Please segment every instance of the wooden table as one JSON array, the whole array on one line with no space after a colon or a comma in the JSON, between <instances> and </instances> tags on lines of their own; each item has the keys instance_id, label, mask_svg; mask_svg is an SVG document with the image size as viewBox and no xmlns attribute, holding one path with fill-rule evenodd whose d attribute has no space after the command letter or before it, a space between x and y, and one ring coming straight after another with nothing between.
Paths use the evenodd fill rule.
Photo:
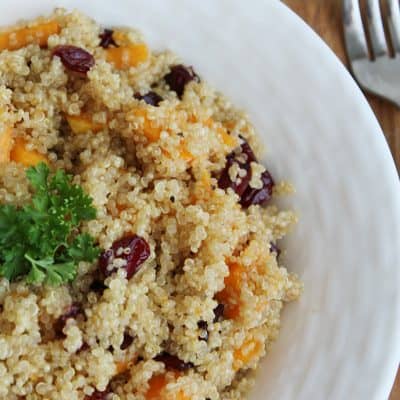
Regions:
<instances>
[{"instance_id":1,"label":"wooden table","mask_svg":"<svg viewBox=\"0 0 400 400\"><path fill-rule=\"evenodd\" d=\"M348 64L345 53L341 23L341 0L282 0L286 4L307 22L323 39L346 65ZM394 157L398 170L400 170L400 110L386 101L380 99L375 96L367 94L367 98L371 106L379 120ZM390 400L400 400L400 369L390 397Z\"/></svg>"}]
</instances>

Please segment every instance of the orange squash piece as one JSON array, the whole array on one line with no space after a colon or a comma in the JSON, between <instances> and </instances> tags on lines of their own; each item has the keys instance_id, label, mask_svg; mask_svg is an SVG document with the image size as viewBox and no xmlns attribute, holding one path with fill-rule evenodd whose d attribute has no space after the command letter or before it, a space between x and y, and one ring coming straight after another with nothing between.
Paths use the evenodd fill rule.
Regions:
<instances>
[{"instance_id":1,"label":"orange squash piece","mask_svg":"<svg viewBox=\"0 0 400 400\"><path fill-rule=\"evenodd\" d=\"M29 44L37 44L41 47L46 47L49 36L60 33L60 28L59 24L55 21L50 21L48 22L41 23L35 26L27 27L18 29L14 31L0 33L0 51L7 49L10 50L16 50L26 46Z\"/></svg>"},{"instance_id":2,"label":"orange squash piece","mask_svg":"<svg viewBox=\"0 0 400 400\"><path fill-rule=\"evenodd\" d=\"M238 144L237 139L228 134L227 130L223 127L218 127L217 130L218 134L219 134L224 144L232 148L236 147Z\"/></svg>"},{"instance_id":3,"label":"orange squash piece","mask_svg":"<svg viewBox=\"0 0 400 400\"><path fill-rule=\"evenodd\" d=\"M262 343L258 340L252 338L245 341L239 348L235 349L234 354L234 358L233 367L235 371L246 366L260 357L263 349Z\"/></svg>"},{"instance_id":4,"label":"orange squash piece","mask_svg":"<svg viewBox=\"0 0 400 400\"><path fill-rule=\"evenodd\" d=\"M246 270L241 264L234 262L228 262L229 271L229 275L224 279L225 286L223 290L216 294L217 300L225 305L224 314L225 317L231 319L236 319L240 314L240 300L241 288L245 280L247 280L247 275Z\"/></svg>"},{"instance_id":5,"label":"orange squash piece","mask_svg":"<svg viewBox=\"0 0 400 400\"><path fill-rule=\"evenodd\" d=\"M212 117L210 117L203 122L204 126L209 127L207 128L211 128L214 124L214 121ZM195 119L197 118L195 117L194 117Z\"/></svg>"},{"instance_id":6,"label":"orange squash piece","mask_svg":"<svg viewBox=\"0 0 400 400\"><path fill-rule=\"evenodd\" d=\"M118 363L117 361L115 365L116 369L116 373L117 375L125 372L129 369L130 363L131 362L125 361L119 361Z\"/></svg>"},{"instance_id":7,"label":"orange squash piece","mask_svg":"<svg viewBox=\"0 0 400 400\"><path fill-rule=\"evenodd\" d=\"M180 151L179 149L180 156L182 159L188 162L190 162L194 159L193 154L192 154L188 151L184 142L182 141L180 145Z\"/></svg>"},{"instance_id":8,"label":"orange squash piece","mask_svg":"<svg viewBox=\"0 0 400 400\"><path fill-rule=\"evenodd\" d=\"M108 62L113 63L116 68L121 70L136 66L146 61L149 56L149 52L148 47L144 44L132 44L130 45L106 49L106 58Z\"/></svg>"},{"instance_id":9,"label":"orange squash piece","mask_svg":"<svg viewBox=\"0 0 400 400\"><path fill-rule=\"evenodd\" d=\"M164 373L159 375L155 375L148 381L149 387L147 391L145 396L147 400L166 400L167 398L165 392L165 387L167 386L168 382ZM181 389L174 397L175 400L190 400ZM176 379L179 377L179 373L175 373Z\"/></svg>"},{"instance_id":10,"label":"orange squash piece","mask_svg":"<svg viewBox=\"0 0 400 400\"><path fill-rule=\"evenodd\" d=\"M136 117L140 117L144 120L139 128L146 137L150 143L158 141L160 137L162 131L162 127L157 124L157 122L153 121L148 118L147 111L145 108L137 108L131 111ZM181 140L178 151L181 158L187 162L191 162L194 158L192 154L187 150L184 140ZM171 159L171 155L166 149L162 149L163 154L164 154Z\"/></svg>"},{"instance_id":11,"label":"orange squash piece","mask_svg":"<svg viewBox=\"0 0 400 400\"><path fill-rule=\"evenodd\" d=\"M126 32L118 31L114 31L112 35L113 38L118 45L119 46L126 46L131 44L131 43L128 36Z\"/></svg>"},{"instance_id":12,"label":"orange squash piece","mask_svg":"<svg viewBox=\"0 0 400 400\"><path fill-rule=\"evenodd\" d=\"M10 153L12 149L13 143L12 133L13 133L12 129L8 127L1 133L0 134L0 163L6 163L10 161Z\"/></svg>"},{"instance_id":13,"label":"orange squash piece","mask_svg":"<svg viewBox=\"0 0 400 400\"><path fill-rule=\"evenodd\" d=\"M158 126L156 122L149 119L148 120L147 112L145 108L137 108L132 111L135 116L144 118L140 128L143 133L149 141L150 142L156 142L160 137L162 131L162 127Z\"/></svg>"},{"instance_id":14,"label":"orange squash piece","mask_svg":"<svg viewBox=\"0 0 400 400\"><path fill-rule=\"evenodd\" d=\"M198 183L201 188L202 189L209 193L210 193L212 189L211 186L211 176L209 172L210 171L204 170L202 173L201 178L198 182Z\"/></svg>"},{"instance_id":15,"label":"orange squash piece","mask_svg":"<svg viewBox=\"0 0 400 400\"><path fill-rule=\"evenodd\" d=\"M199 200L207 198L209 198L212 194L211 176L209 172L206 170L204 170L201 175L200 179L195 183L194 189L191 194L190 196L190 200L191 204L196 204Z\"/></svg>"},{"instance_id":16,"label":"orange squash piece","mask_svg":"<svg viewBox=\"0 0 400 400\"><path fill-rule=\"evenodd\" d=\"M127 209L127 206L122 204L118 204L120 203L116 204L116 208L119 214L120 214L125 210Z\"/></svg>"},{"instance_id":17,"label":"orange squash piece","mask_svg":"<svg viewBox=\"0 0 400 400\"><path fill-rule=\"evenodd\" d=\"M146 393L146 399L149 400L153 400L162 399L162 392L167 384L166 376L163 374L160 375L156 375L152 377L148 383L149 387Z\"/></svg>"},{"instance_id":18,"label":"orange squash piece","mask_svg":"<svg viewBox=\"0 0 400 400\"><path fill-rule=\"evenodd\" d=\"M136 363L137 358L138 357L134 356L130 359L119 361L115 362L116 372L117 375L125 372L132 366Z\"/></svg>"},{"instance_id":19,"label":"orange squash piece","mask_svg":"<svg viewBox=\"0 0 400 400\"><path fill-rule=\"evenodd\" d=\"M48 164L47 158L42 154L34 150L26 150L26 141L22 138L15 138L15 142L10 154L10 157L12 161L19 163L25 166L25 167L29 167L34 166L41 162Z\"/></svg>"},{"instance_id":20,"label":"orange squash piece","mask_svg":"<svg viewBox=\"0 0 400 400\"><path fill-rule=\"evenodd\" d=\"M194 158L192 154L188 151L185 145L184 141L181 141L178 151L179 151L179 156L185 161L190 163L193 159ZM167 150L163 148L161 150L162 152L166 157L171 159L172 158L171 153Z\"/></svg>"},{"instance_id":21,"label":"orange squash piece","mask_svg":"<svg viewBox=\"0 0 400 400\"><path fill-rule=\"evenodd\" d=\"M235 127L236 124L235 121L231 120L232 121L228 121L224 122L224 127L225 125L226 129L231 130Z\"/></svg>"},{"instance_id":22,"label":"orange squash piece","mask_svg":"<svg viewBox=\"0 0 400 400\"><path fill-rule=\"evenodd\" d=\"M103 124L93 122L92 116L88 114L83 113L79 115L67 115L66 118L69 125L73 133L78 134L82 134L91 131L94 133L96 133L100 131L104 128Z\"/></svg>"},{"instance_id":23,"label":"orange squash piece","mask_svg":"<svg viewBox=\"0 0 400 400\"><path fill-rule=\"evenodd\" d=\"M236 147L238 144L237 139L231 136L228 132L226 128L222 126L218 126L216 122L211 117L206 120L202 123L207 127L211 128L216 129L216 130L220 136L220 137L224 144L232 148Z\"/></svg>"}]
</instances>

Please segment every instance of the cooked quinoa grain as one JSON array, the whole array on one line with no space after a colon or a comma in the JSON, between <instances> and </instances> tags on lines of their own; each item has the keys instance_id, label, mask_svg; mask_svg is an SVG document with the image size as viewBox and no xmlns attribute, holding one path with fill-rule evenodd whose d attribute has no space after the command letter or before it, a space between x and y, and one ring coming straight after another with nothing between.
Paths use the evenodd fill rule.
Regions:
<instances>
[{"instance_id":1,"label":"cooked quinoa grain","mask_svg":"<svg viewBox=\"0 0 400 400\"><path fill-rule=\"evenodd\" d=\"M116 28L106 29L80 13L56 10L52 15L2 30L0 37L0 203L22 207L31 201L32 189L26 176L26 168L45 162L52 171L65 170L93 201L97 216L80 224L79 231L91 235L102 253L96 262L79 262L75 281L58 286L28 284L22 279L11 282L0 276L0 399L62 399L144 400L159 399L198 400L237 400L245 398L254 381L253 372L278 335L281 310L285 302L297 299L301 291L301 282L278 263L275 242L284 237L296 221L295 213L275 207L272 193L289 192L287 184L276 184L264 166L257 161L259 145L254 129L246 116L200 78L193 67L186 66L171 52L151 52L137 31Z\"/></svg>"}]
</instances>

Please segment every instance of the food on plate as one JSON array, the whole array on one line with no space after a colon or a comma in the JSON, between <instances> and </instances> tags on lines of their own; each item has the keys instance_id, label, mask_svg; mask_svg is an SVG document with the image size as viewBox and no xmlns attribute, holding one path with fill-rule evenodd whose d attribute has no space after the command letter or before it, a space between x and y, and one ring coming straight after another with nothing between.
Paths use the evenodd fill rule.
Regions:
<instances>
[{"instance_id":1,"label":"food on plate","mask_svg":"<svg viewBox=\"0 0 400 400\"><path fill-rule=\"evenodd\" d=\"M0 399L103 399L174 399L187 400L246 399L257 365L278 335L283 304L298 298L303 288L299 280L282 266L277 241L284 237L296 221L294 212L278 208L274 198L289 191L288 184L278 183L260 159L260 142L248 117L207 84L194 67L183 64L171 51L152 52L137 30L103 27L80 13L56 10L52 15L1 30L0 39Z\"/></svg>"}]
</instances>

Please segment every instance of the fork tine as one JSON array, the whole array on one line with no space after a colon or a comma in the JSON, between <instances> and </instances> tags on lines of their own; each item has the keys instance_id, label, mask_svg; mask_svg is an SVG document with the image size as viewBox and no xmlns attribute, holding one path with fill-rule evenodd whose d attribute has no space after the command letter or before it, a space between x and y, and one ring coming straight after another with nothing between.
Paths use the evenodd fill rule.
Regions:
<instances>
[{"instance_id":1,"label":"fork tine","mask_svg":"<svg viewBox=\"0 0 400 400\"><path fill-rule=\"evenodd\" d=\"M362 59L363 58L368 58L368 49L361 17L360 9L358 0L343 0L343 14L344 30L346 42L347 53L350 60Z\"/></svg>"},{"instance_id":2,"label":"fork tine","mask_svg":"<svg viewBox=\"0 0 400 400\"><path fill-rule=\"evenodd\" d=\"M369 31L372 49L375 57L383 56L383 55L387 54L388 50L383 25L381 13L380 8L379 0L367 0L367 13L369 25Z\"/></svg>"},{"instance_id":3,"label":"fork tine","mask_svg":"<svg viewBox=\"0 0 400 400\"><path fill-rule=\"evenodd\" d=\"M389 29L393 48L396 53L400 53L400 11L399 0L385 0L387 5Z\"/></svg>"}]
</instances>

